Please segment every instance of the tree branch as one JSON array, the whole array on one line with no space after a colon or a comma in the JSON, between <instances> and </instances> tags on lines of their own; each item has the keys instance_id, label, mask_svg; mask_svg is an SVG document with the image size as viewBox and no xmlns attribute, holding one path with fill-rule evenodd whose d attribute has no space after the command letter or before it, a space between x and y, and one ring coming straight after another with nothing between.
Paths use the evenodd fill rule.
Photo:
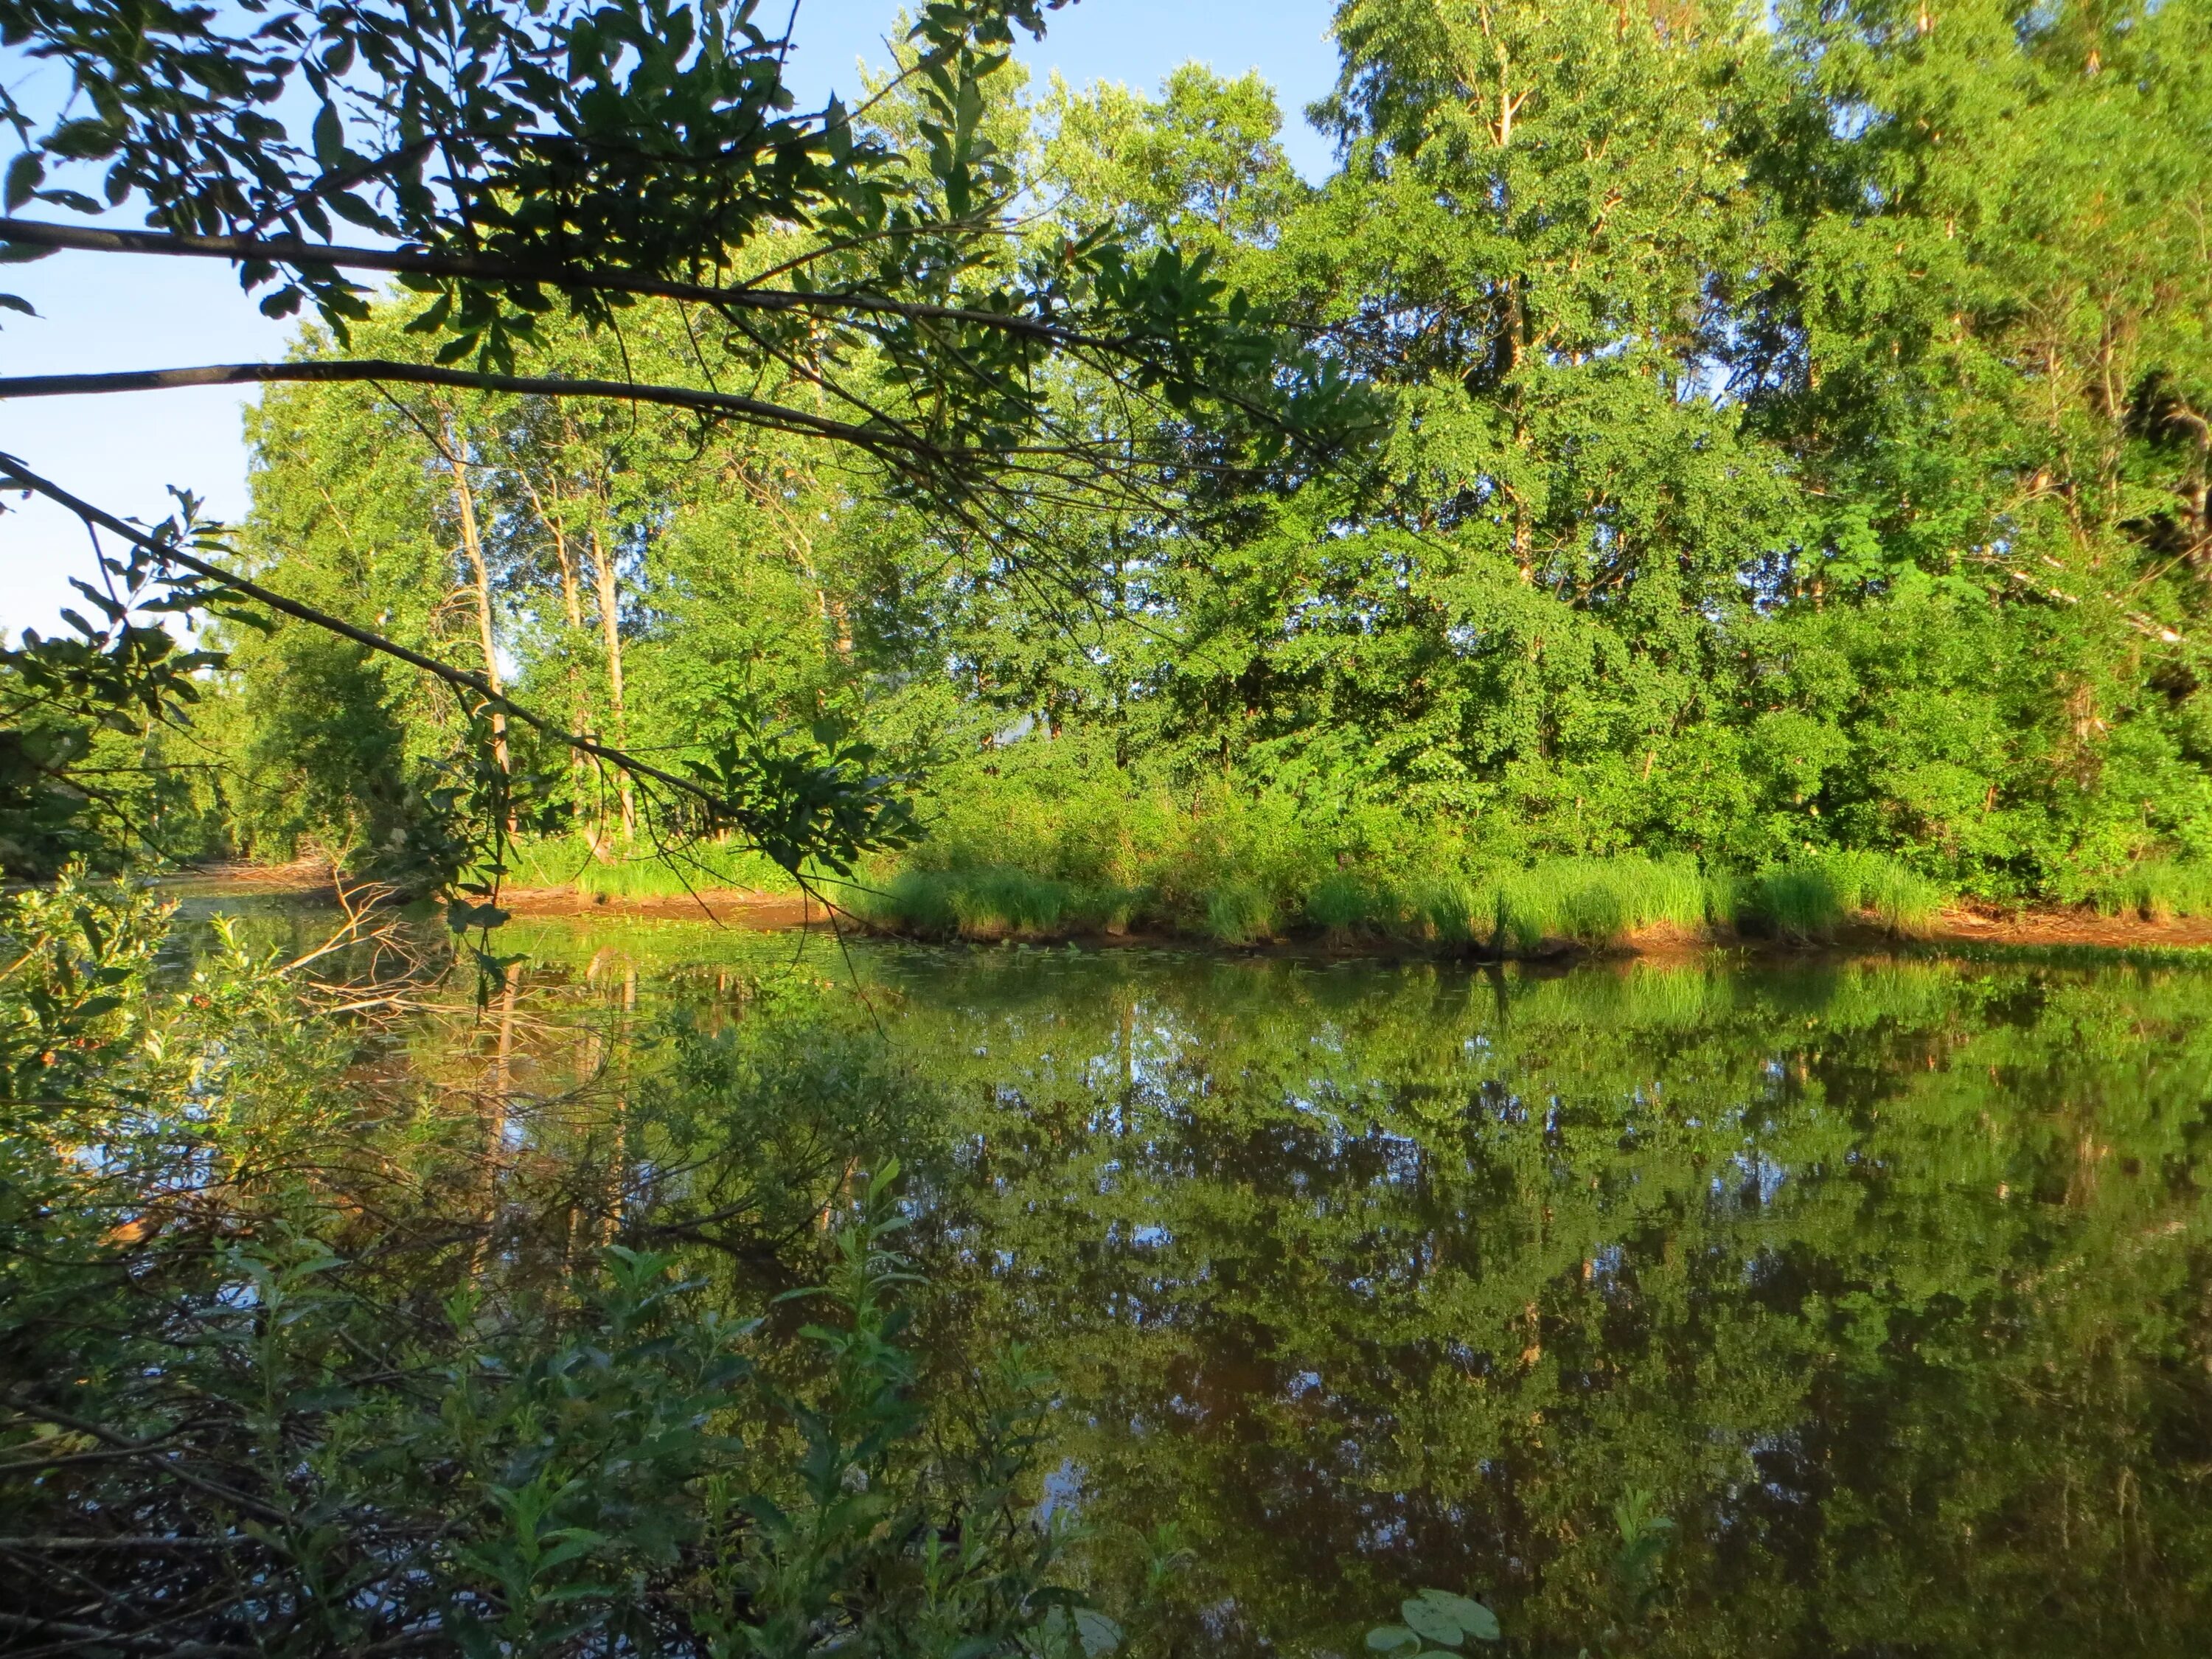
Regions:
<instances>
[{"instance_id":1,"label":"tree branch","mask_svg":"<svg viewBox=\"0 0 2212 1659\"><path fill-rule=\"evenodd\" d=\"M366 270L483 282L543 284L569 291L612 292L733 307L784 312L848 311L904 319L958 321L1034 338L1050 344L1127 352L1123 343L1073 331L1047 319L960 307L895 301L878 295L699 283L559 265L532 265L482 256L319 244L300 240L100 228L0 216L0 242L53 249L263 261L307 270Z\"/></svg>"},{"instance_id":2,"label":"tree branch","mask_svg":"<svg viewBox=\"0 0 2212 1659\"><path fill-rule=\"evenodd\" d=\"M723 816L730 816L732 805L696 781L661 769L587 738L572 732L494 692L482 677L454 667L276 592L166 543L83 501L28 470L14 458L0 453L0 481L43 495L78 517L140 547L158 559L172 562L255 602L414 666L482 700L483 707L495 708L554 741L638 776L648 778L696 799Z\"/></svg>"},{"instance_id":3,"label":"tree branch","mask_svg":"<svg viewBox=\"0 0 2212 1659\"><path fill-rule=\"evenodd\" d=\"M108 1630L64 1621L0 1613L0 1628L30 1635L47 1635L72 1643L161 1655L169 1659L254 1659L260 1649L191 1639L180 1640Z\"/></svg>"},{"instance_id":4,"label":"tree branch","mask_svg":"<svg viewBox=\"0 0 2212 1659\"><path fill-rule=\"evenodd\" d=\"M161 1534L117 1534L105 1537L36 1536L0 1537L0 1551L42 1553L116 1550L191 1549L230 1550L253 1546L259 1541L248 1535L216 1537Z\"/></svg>"},{"instance_id":5,"label":"tree branch","mask_svg":"<svg viewBox=\"0 0 2212 1659\"><path fill-rule=\"evenodd\" d=\"M736 419L799 434L824 437L877 453L890 449L928 460L998 459L994 453L945 449L902 430L858 426L738 394L649 383L591 379L514 375L380 359L313 359L287 362L221 364L167 369L0 378L0 399L269 383L349 383L389 381L556 398L580 398L653 404Z\"/></svg>"}]
</instances>

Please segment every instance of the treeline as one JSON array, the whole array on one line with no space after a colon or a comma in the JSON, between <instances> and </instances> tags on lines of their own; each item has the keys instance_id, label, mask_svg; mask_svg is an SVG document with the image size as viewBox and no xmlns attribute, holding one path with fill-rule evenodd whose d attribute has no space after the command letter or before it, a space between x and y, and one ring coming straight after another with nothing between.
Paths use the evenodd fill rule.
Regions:
<instances>
[{"instance_id":1,"label":"treeline","mask_svg":"<svg viewBox=\"0 0 2212 1659\"><path fill-rule=\"evenodd\" d=\"M1118 88L1028 88L1010 65L975 118L1025 168L1033 215L1006 258L1109 222L1139 244L1174 244L1316 350L1372 413L1371 442L1348 453L1138 431L1176 463L1174 495L1067 499L1043 469L1020 515L919 513L823 441L701 424L682 410L363 385L272 389L252 417L255 507L241 547L268 584L460 662L559 721L680 769L734 731L790 746L861 741L917 785L921 866L1128 886L1173 860L1295 907L1320 884L1632 853L1748 874L1843 854L1885 855L1930 882L1997 897L2077 900L2212 858L2212 9L2195 0L2099 9L1897 0L1777 7L1351 0L1338 10L1339 86L1312 113L1338 142L1338 171L1310 185L1288 165L1267 87L1186 67L1151 99ZM283 626L228 639L233 665L183 741L161 821L173 842L274 857L311 843L391 873L439 863L439 794L474 789L465 704L324 632ZM502 726L489 733L532 869L636 859L676 843L697 872L744 878L732 848L702 848L576 755ZM550 323L531 371L621 380L681 378L840 416L804 362L674 302L653 302L598 336ZM354 331L353 356L422 356L417 301L395 293ZM1114 428L1111 391L1066 369L1054 395L1070 432ZM848 397L865 404L869 364L846 363Z\"/></svg>"}]
</instances>

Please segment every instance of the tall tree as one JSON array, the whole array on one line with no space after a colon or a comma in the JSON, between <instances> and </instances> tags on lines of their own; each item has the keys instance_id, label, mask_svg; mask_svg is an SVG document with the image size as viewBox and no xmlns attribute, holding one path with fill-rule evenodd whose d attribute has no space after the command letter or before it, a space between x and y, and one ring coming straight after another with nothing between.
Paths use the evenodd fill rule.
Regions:
<instances>
[{"instance_id":1,"label":"tall tree","mask_svg":"<svg viewBox=\"0 0 2212 1659\"><path fill-rule=\"evenodd\" d=\"M272 315L313 304L341 349L283 362L0 381L6 397L210 384L359 381L644 403L844 445L879 466L888 485L991 538L1042 525L1044 501L1145 489L1154 475L1127 428L1072 430L1054 418L1051 363L1079 360L1141 408L1203 402L1215 388L1273 403L1292 428L1303 418L1260 337L1221 312L1218 288L1170 252L1134 260L1107 235L1066 240L1011 264L1001 257L1017 179L978 128L986 82L1020 27L1036 32L1056 0L945 0L923 9L902 85L921 112L918 147L895 151L834 101L814 117L793 116L781 72L787 44L755 25L753 1L550 7L486 0L265 6L246 28L222 14L82 0L5 0L0 36L19 57L59 64L82 102L45 131L5 93L0 112L24 143L6 173L7 206L98 211L72 176L148 213L147 232L7 218L0 236L19 257L62 248L229 260ZM823 766L800 770L738 750L691 775L661 769L512 705L480 674L419 662L483 702L673 795L708 823L742 830L792 864L810 854L841 862L890 823L878 793ZM826 411L692 380L582 380L535 371L541 319L559 311L590 331L610 329L649 298L695 307L757 371L815 387ZM368 315L355 271L391 271L428 301L413 325L435 349L429 362L341 356L350 327ZM262 605L283 603L181 545L185 534L139 549ZM305 143L270 111L289 94L315 109ZM805 246L770 263L757 254L795 226ZM134 533L88 504L62 498L112 536ZM61 496L27 465L8 462L14 482ZM338 221L380 239L360 246L336 240ZM773 776L798 793L752 799Z\"/></svg>"}]
</instances>

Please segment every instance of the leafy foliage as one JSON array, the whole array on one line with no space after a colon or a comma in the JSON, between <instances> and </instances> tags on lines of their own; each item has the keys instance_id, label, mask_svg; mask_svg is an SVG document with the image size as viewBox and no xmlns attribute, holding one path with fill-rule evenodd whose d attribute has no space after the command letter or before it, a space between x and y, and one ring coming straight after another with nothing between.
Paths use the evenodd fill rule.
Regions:
<instances>
[{"instance_id":1,"label":"leafy foliage","mask_svg":"<svg viewBox=\"0 0 2212 1659\"><path fill-rule=\"evenodd\" d=\"M1036 1522L1024 1492L1038 1448L1045 1377L1016 1349L975 1381L973 1417L936 1423L915 1394L893 1160L882 1160L825 1242L807 1224L787 1249L821 1251L827 1280L739 1313L672 1255L608 1237L546 1273L434 1242L481 1226L487 1188L454 1176L466 1121L406 1113L386 1129L355 1062L360 1035L313 1006L276 962L223 935L183 988L162 987L155 964L168 914L127 890L74 881L8 901L3 921L17 957L5 1004L0 1226L0 1439L11 1632L100 1643L161 1639L307 1654L376 1643L458 1654L574 1653L632 1642L676 1653L801 1655L829 1644L884 1655L1091 1654L1111 1626L1058 1576L1065 1537ZM782 1099L781 1136L736 1152L764 1185L781 1184L758 1153L799 1128ZM796 1331L780 1310L801 1298L824 1313ZM376 1177L346 1165L375 1143Z\"/></svg>"}]
</instances>

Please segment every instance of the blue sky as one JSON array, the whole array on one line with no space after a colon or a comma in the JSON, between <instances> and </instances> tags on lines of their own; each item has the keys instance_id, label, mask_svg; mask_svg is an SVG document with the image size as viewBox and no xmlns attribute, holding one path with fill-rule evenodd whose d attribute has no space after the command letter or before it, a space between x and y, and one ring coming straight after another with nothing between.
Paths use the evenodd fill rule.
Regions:
<instances>
[{"instance_id":1,"label":"blue sky","mask_svg":"<svg viewBox=\"0 0 2212 1659\"><path fill-rule=\"evenodd\" d=\"M31 301L40 318L0 317L0 374L21 374L139 368L270 358L281 354L291 327L262 319L222 264L63 253L6 271L6 287ZM1052 15L1049 33L1021 50L1039 85L1054 68L1078 86L1104 79L1151 90L1177 64L1195 59L1231 76L1255 68L1276 88L1287 114L1285 144L1302 171L1318 178L1328 166L1327 144L1304 125L1298 112L1331 87L1336 58L1326 34L1332 0L1085 0ZM237 518L247 506L240 413L250 393L212 389L0 403L0 447L82 495L125 516L165 517L169 483L193 489L217 517ZM0 520L0 629L51 629L70 575L89 575L92 557L83 531L59 511L11 500ZM881 63L900 7L892 0L801 0L791 76L802 105L818 104L832 88L848 95L858 87L857 62Z\"/></svg>"}]
</instances>

